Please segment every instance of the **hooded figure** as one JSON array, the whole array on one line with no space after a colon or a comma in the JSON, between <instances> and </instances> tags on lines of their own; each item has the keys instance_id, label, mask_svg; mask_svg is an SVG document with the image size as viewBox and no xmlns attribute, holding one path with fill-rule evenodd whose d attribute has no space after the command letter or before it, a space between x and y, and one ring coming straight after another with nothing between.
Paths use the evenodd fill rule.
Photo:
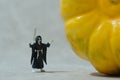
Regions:
<instances>
[{"instance_id":1,"label":"hooded figure","mask_svg":"<svg viewBox=\"0 0 120 80\"><path fill-rule=\"evenodd\" d=\"M35 43L31 44L29 44L30 48L32 48L31 62L32 68L35 69L41 69L41 72L45 72L45 70L43 70L44 66L44 63L47 64L46 57L47 51L47 47L51 46L50 45L49 43L45 44L46 43L42 43L42 37L41 36L37 36L35 39Z\"/></svg>"}]
</instances>

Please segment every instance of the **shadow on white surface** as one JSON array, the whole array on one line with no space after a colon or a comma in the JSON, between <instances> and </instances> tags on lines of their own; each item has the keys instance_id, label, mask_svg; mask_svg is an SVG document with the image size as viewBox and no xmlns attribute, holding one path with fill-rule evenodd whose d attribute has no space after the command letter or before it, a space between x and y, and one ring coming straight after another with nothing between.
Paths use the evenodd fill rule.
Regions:
<instances>
[{"instance_id":1,"label":"shadow on white surface","mask_svg":"<svg viewBox=\"0 0 120 80\"><path fill-rule=\"evenodd\" d=\"M94 72L90 74L91 76L100 77L113 78L120 78L120 75L109 75L103 74L96 72Z\"/></svg>"}]
</instances>

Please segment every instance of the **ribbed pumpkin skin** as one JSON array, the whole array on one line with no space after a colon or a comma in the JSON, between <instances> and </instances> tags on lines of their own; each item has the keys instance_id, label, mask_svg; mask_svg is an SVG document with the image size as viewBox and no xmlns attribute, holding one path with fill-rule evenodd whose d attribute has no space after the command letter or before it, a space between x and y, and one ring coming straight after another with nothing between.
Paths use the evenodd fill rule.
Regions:
<instances>
[{"instance_id":1,"label":"ribbed pumpkin skin","mask_svg":"<svg viewBox=\"0 0 120 80\"><path fill-rule=\"evenodd\" d=\"M72 48L79 57L84 59L90 61L91 63L99 72L107 74L120 74L120 0L60 0L60 7L61 15L65 24L65 30L67 38L70 43Z\"/></svg>"}]
</instances>

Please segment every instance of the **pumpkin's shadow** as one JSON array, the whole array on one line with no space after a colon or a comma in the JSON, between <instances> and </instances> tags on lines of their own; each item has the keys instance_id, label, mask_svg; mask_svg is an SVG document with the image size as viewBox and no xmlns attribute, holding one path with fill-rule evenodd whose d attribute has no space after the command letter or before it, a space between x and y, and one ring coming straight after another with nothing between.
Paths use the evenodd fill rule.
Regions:
<instances>
[{"instance_id":1,"label":"pumpkin's shadow","mask_svg":"<svg viewBox=\"0 0 120 80\"><path fill-rule=\"evenodd\" d=\"M94 72L89 75L97 77L102 77L115 78L120 78L120 74L118 75L108 75L96 72Z\"/></svg>"}]
</instances>

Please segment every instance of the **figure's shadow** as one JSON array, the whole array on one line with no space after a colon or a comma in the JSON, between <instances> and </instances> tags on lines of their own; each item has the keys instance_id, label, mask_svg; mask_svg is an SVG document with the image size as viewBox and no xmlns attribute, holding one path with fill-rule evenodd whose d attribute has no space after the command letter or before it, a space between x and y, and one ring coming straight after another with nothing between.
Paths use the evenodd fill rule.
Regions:
<instances>
[{"instance_id":1,"label":"figure's shadow","mask_svg":"<svg viewBox=\"0 0 120 80\"><path fill-rule=\"evenodd\" d=\"M118 75L108 75L96 72L94 72L89 75L97 77L102 77L115 78L120 78L120 74Z\"/></svg>"},{"instance_id":2,"label":"figure's shadow","mask_svg":"<svg viewBox=\"0 0 120 80\"><path fill-rule=\"evenodd\" d=\"M65 73L70 71L47 71L43 72L39 71L36 71L36 73Z\"/></svg>"},{"instance_id":3,"label":"figure's shadow","mask_svg":"<svg viewBox=\"0 0 120 80\"><path fill-rule=\"evenodd\" d=\"M69 71L47 71L44 73L64 73Z\"/></svg>"}]
</instances>

